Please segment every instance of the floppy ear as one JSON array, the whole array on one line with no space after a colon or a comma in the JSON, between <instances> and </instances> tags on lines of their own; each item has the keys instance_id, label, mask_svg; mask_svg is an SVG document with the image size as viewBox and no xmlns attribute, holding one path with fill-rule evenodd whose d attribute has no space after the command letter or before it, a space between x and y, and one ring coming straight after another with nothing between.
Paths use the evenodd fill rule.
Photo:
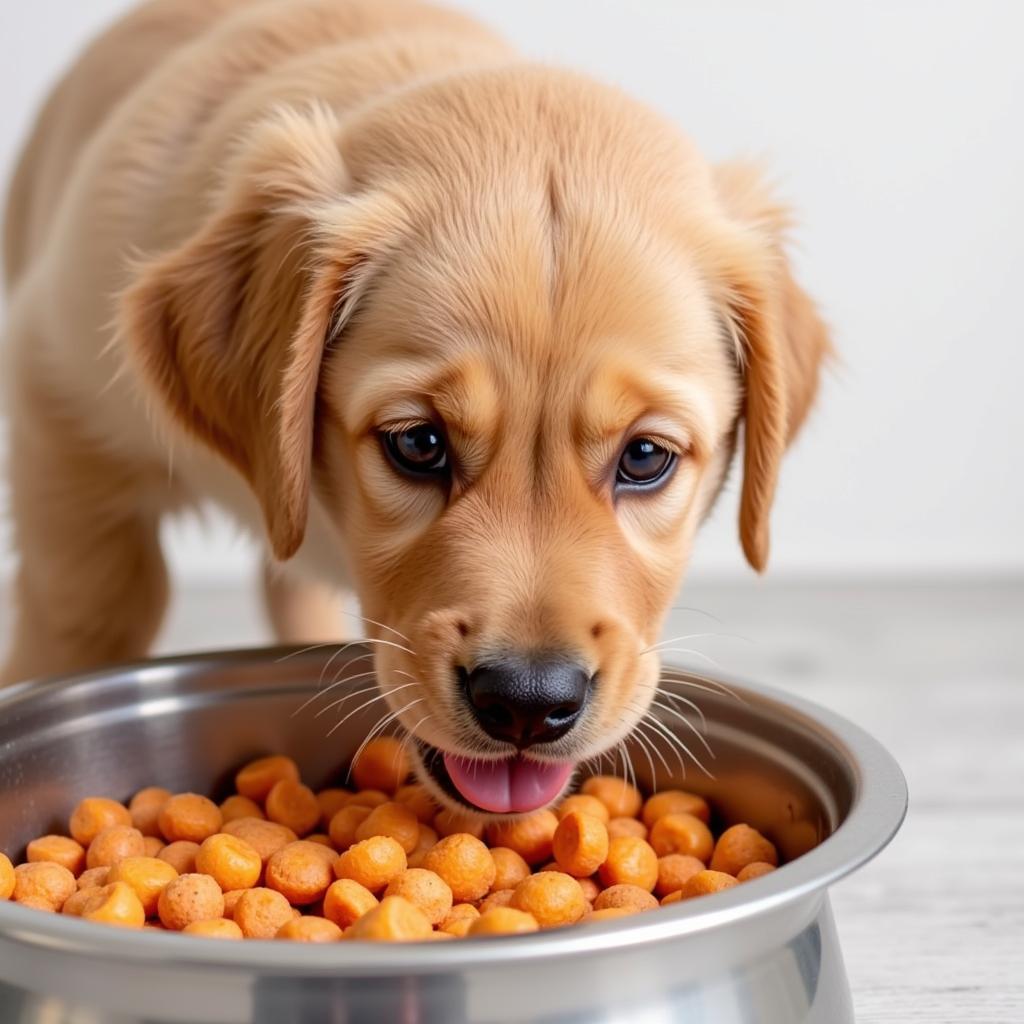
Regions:
<instances>
[{"instance_id":1,"label":"floppy ear","mask_svg":"<svg viewBox=\"0 0 1024 1024\"><path fill-rule=\"evenodd\" d=\"M307 521L317 392L324 346L343 328L387 246L394 241L396 209L382 196L345 197L350 183L339 151L337 123L330 112L313 107L302 113L284 109L252 131L225 174L223 187L208 220L178 248L141 265L120 300L119 333L140 376L177 421L229 461L245 476L260 502L275 556L283 560L294 554L303 540Z\"/></svg>"},{"instance_id":2,"label":"floppy ear","mask_svg":"<svg viewBox=\"0 0 1024 1024\"><path fill-rule=\"evenodd\" d=\"M805 420L817 391L822 360L830 351L828 331L813 303L793 278L784 248L789 214L766 192L757 169L745 164L728 164L715 169L715 181L721 201L734 227L727 242L717 253L719 280L725 281L727 312L745 379L743 480L740 507L740 539L748 562L759 572L766 568L769 551L769 519L783 453Z\"/></svg>"}]
</instances>

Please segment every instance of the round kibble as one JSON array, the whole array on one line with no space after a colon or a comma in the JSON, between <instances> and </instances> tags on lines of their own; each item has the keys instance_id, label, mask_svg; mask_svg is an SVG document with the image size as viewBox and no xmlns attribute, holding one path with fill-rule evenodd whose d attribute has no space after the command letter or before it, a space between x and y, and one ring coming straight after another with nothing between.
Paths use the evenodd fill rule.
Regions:
<instances>
[{"instance_id":1,"label":"round kibble","mask_svg":"<svg viewBox=\"0 0 1024 1024\"><path fill-rule=\"evenodd\" d=\"M353 794L349 790L338 788L328 788L317 792L316 797L320 810L320 824L325 831L329 829L330 822L336 813L345 807Z\"/></svg>"},{"instance_id":2,"label":"round kibble","mask_svg":"<svg viewBox=\"0 0 1024 1024\"><path fill-rule=\"evenodd\" d=\"M241 839L248 843L259 855L265 866L270 857L281 848L299 839L293 830L281 824L254 818L244 818L231 821L224 825L223 832Z\"/></svg>"},{"instance_id":3,"label":"round kibble","mask_svg":"<svg viewBox=\"0 0 1024 1024\"><path fill-rule=\"evenodd\" d=\"M38 862L20 865L14 868L15 882L11 897L16 903L46 911L56 912L60 910L66 901L77 889L75 878L71 871L61 865L51 862Z\"/></svg>"},{"instance_id":4,"label":"round kibble","mask_svg":"<svg viewBox=\"0 0 1024 1024\"><path fill-rule=\"evenodd\" d=\"M600 886L591 878L578 878L577 880L583 893L584 897L588 902L593 903L597 896L601 890Z\"/></svg>"},{"instance_id":5,"label":"round kibble","mask_svg":"<svg viewBox=\"0 0 1024 1024\"><path fill-rule=\"evenodd\" d=\"M604 862L608 856L609 842L606 826L599 818L577 810L569 812L560 821L553 837L553 850L555 859L562 870L576 878L584 878L593 874Z\"/></svg>"},{"instance_id":6,"label":"round kibble","mask_svg":"<svg viewBox=\"0 0 1024 1024\"><path fill-rule=\"evenodd\" d=\"M267 818L271 821L288 827L300 837L304 836L313 831L320 819L320 806L312 789L295 780L283 779L276 783L267 796L265 806Z\"/></svg>"},{"instance_id":7,"label":"round kibble","mask_svg":"<svg viewBox=\"0 0 1024 1024\"><path fill-rule=\"evenodd\" d=\"M486 826L480 816L465 812L456 811L446 807L437 813L432 825L440 837L444 838L458 834L467 834L479 839L483 838Z\"/></svg>"},{"instance_id":8,"label":"round kibble","mask_svg":"<svg viewBox=\"0 0 1024 1024\"><path fill-rule=\"evenodd\" d=\"M647 890L631 884L617 884L604 890L599 894L594 902L594 910L600 910L613 908L624 910L629 913L636 913L657 908L658 900Z\"/></svg>"},{"instance_id":9,"label":"round kibble","mask_svg":"<svg viewBox=\"0 0 1024 1024\"><path fill-rule=\"evenodd\" d=\"M141 832L133 827L118 825L103 830L94 839L87 849L86 861L88 868L111 867L127 857L138 857L145 856L145 843Z\"/></svg>"},{"instance_id":10,"label":"round kibble","mask_svg":"<svg viewBox=\"0 0 1024 1024\"><path fill-rule=\"evenodd\" d=\"M339 856L334 867L337 878L349 878L360 883L373 893L381 892L391 880L407 868L406 854L401 845L391 837L375 836L357 843Z\"/></svg>"},{"instance_id":11,"label":"round kibble","mask_svg":"<svg viewBox=\"0 0 1024 1024\"><path fill-rule=\"evenodd\" d=\"M467 936L470 928L473 923L473 919L466 918L462 918L453 921L446 927L433 934L444 934L452 938L463 938Z\"/></svg>"},{"instance_id":12,"label":"round kibble","mask_svg":"<svg viewBox=\"0 0 1024 1024\"><path fill-rule=\"evenodd\" d=\"M595 796L583 793L567 796L556 809L556 816L561 820L568 814L574 811L585 813L597 818L607 825L610 819L609 811L606 805Z\"/></svg>"},{"instance_id":13,"label":"round kibble","mask_svg":"<svg viewBox=\"0 0 1024 1024\"><path fill-rule=\"evenodd\" d=\"M481 913L493 908L511 905L511 901L516 889L495 889L479 902L479 909Z\"/></svg>"},{"instance_id":14,"label":"round kibble","mask_svg":"<svg viewBox=\"0 0 1024 1024\"><path fill-rule=\"evenodd\" d=\"M372 808L361 805L348 805L335 813L328 826L329 835L332 843L340 852L349 848L356 840L356 833L358 828L371 814Z\"/></svg>"},{"instance_id":15,"label":"round kibble","mask_svg":"<svg viewBox=\"0 0 1024 1024\"><path fill-rule=\"evenodd\" d=\"M683 884L691 877L706 867L702 861L691 855L674 853L658 858L658 878L655 888L655 892L659 897L663 897L682 888Z\"/></svg>"},{"instance_id":16,"label":"round kibble","mask_svg":"<svg viewBox=\"0 0 1024 1024\"><path fill-rule=\"evenodd\" d=\"M15 870L13 865L9 858L4 854L0 852L0 901L5 901L10 899L14 893L16 881Z\"/></svg>"},{"instance_id":17,"label":"round kibble","mask_svg":"<svg viewBox=\"0 0 1024 1024\"><path fill-rule=\"evenodd\" d=\"M613 776L594 776L584 782L581 788L583 794L594 796L605 805L611 818L620 817L636 817L640 812L643 802L642 796L638 789L624 780Z\"/></svg>"},{"instance_id":18,"label":"round kibble","mask_svg":"<svg viewBox=\"0 0 1024 1024\"><path fill-rule=\"evenodd\" d=\"M713 870L736 876L746 865L756 862L763 862L775 866L779 863L775 846L757 830L745 824L737 824L725 830L714 845L714 849L709 866Z\"/></svg>"},{"instance_id":19,"label":"round kibble","mask_svg":"<svg viewBox=\"0 0 1024 1024\"><path fill-rule=\"evenodd\" d=\"M78 843L87 848L100 832L107 828L117 825L132 826L131 814L125 806L110 799L95 797L89 797L80 801L73 811L69 821L69 830L72 836Z\"/></svg>"},{"instance_id":20,"label":"round kibble","mask_svg":"<svg viewBox=\"0 0 1024 1024\"><path fill-rule=\"evenodd\" d=\"M714 893L738 884L737 880L731 875L713 870L704 870L692 876L680 889L680 899L686 899Z\"/></svg>"},{"instance_id":21,"label":"round kibble","mask_svg":"<svg viewBox=\"0 0 1024 1024\"><path fill-rule=\"evenodd\" d=\"M649 831L642 821L634 818L622 817L616 817L609 820L607 827L610 840L621 836L629 836L646 840L648 837Z\"/></svg>"},{"instance_id":22,"label":"round kibble","mask_svg":"<svg viewBox=\"0 0 1024 1024\"><path fill-rule=\"evenodd\" d=\"M531 873L529 866L520 854L506 847L492 847L490 852L495 864L496 872L492 886L492 890L514 889L517 885Z\"/></svg>"},{"instance_id":23,"label":"round kibble","mask_svg":"<svg viewBox=\"0 0 1024 1024\"><path fill-rule=\"evenodd\" d=\"M559 823L556 815L551 810L543 810L509 821L494 824L488 830L488 838L492 846L501 846L509 848L520 854L530 865L540 864L551 859L554 835Z\"/></svg>"},{"instance_id":24,"label":"round kibble","mask_svg":"<svg viewBox=\"0 0 1024 1024\"><path fill-rule=\"evenodd\" d=\"M393 878L385 890L385 896L401 896L420 909L433 925L438 925L448 915L453 905L453 893L448 884L438 875L430 870L413 868L405 871Z\"/></svg>"},{"instance_id":25,"label":"round kibble","mask_svg":"<svg viewBox=\"0 0 1024 1024\"><path fill-rule=\"evenodd\" d=\"M86 870L78 877L77 883L77 887L79 891L90 888L106 885L111 869L104 867L100 867Z\"/></svg>"},{"instance_id":26,"label":"round kibble","mask_svg":"<svg viewBox=\"0 0 1024 1024\"><path fill-rule=\"evenodd\" d=\"M208 920L192 922L183 929L183 934L193 935L206 938L240 940L244 938L241 928L233 921L226 918L215 918Z\"/></svg>"},{"instance_id":27,"label":"round kibble","mask_svg":"<svg viewBox=\"0 0 1024 1024\"><path fill-rule=\"evenodd\" d=\"M356 828L355 839L359 841L375 836L389 836L397 841L408 855L415 849L419 838L420 824L412 810L402 804L389 802L372 809L370 813Z\"/></svg>"},{"instance_id":28,"label":"round kibble","mask_svg":"<svg viewBox=\"0 0 1024 1024\"><path fill-rule=\"evenodd\" d=\"M427 852L434 847L439 840L438 833L428 825L420 824L416 847L407 856L408 867L422 867Z\"/></svg>"},{"instance_id":29,"label":"round kibble","mask_svg":"<svg viewBox=\"0 0 1024 1024\"><path fill-rule=\"evenodd\" d=\"M161 923L168 929L179 931L196 921L224 917L224 901L222 892L216 881L207 875L192 873L179 876L164 887L158 899L158 912Z\"/></svg>"},{"instance_id":30,"label":"round kibble","mask_svg":"<svg viewBox=\"0 0 1024 1024\"><path fill-rule=\"evenodd\" d=\"M142 928L146 920L146 914L142 903L133 888L123 881L116 881L105 886L87 890L79 894L88 897L88 905L83 908L80 914L83 920L110 925L132 928Z\"/></svg>"},{"instance_id":31,"label":"round kibble","mask_svg":"<svg viewBox=\"0 0 1024 1024\"><path fill-rule=\"evenodd\" d=\"M235 775L235 787L239 794L257 802L264 802L276 782L284 780L299 781L300 775L297 765L293 759L279 754L255 760L246 765Z\"/></svg>"},{"instance_id":32,"label":"round kibble","mask_svg":"<svg viewBox=\"0 0 1024 1024\"><path fill-rule=\"evenodd\" d=\"M47 835L31 841L27 847L27 860L31 863L45 861L59 864L66 868L76 876L80 875L86 866L86 852L82 845L73 839L58 835Z\"/></svg>"},{"instance_id":33,"label":"round kibble","mask_svg":"<svg viewBox=\"0 0 1024 1024\"><path fill-rule=\"evenodd\" d=\"M602 883L606 887L618 884L633 884L650 892L654 889L658 876L658 858L653 848L645 841L635 837L621 836L609 841L608 855L598 872Z\"/></svg>"},{"instance_id":34,"label":"round kibble","mask_svg":"<svg viewBox=\"0 0 1024 1024\"><path fill-rule=\"evenodd\" d=\"M767 862L759 861L754 861L743 867L735 876L739 882L743 882L752 880L770 873L776 870L775 866Z\"/></svg>"},{"instance_id":35,"label":"round kibble","mask_svg":"<svg viewBox=\"0 0 1024 1024\"><path fill-rule=\"evenodd\" d=\"M426 787L418 783L412 783L398 788L395 794L395 801L408 807L417 817L421 824L429 825L439 810L437 803Z\"/></svg>"},{"instance_id":36,"label":"round kibble","mask_svg":"<svg viewBox=\"0 0 1024 1024\"><path fill-rule=\"evenodd\" d=\"M183 793L170 797L161 807L158 817L159 829L168 843L185 840L200 843L211 835L220 831L223 823L221 812L217 805L207 798L198 794L190 793Z\"/></svg>"},{"instance_id":37,"label":"round kibble","mask_svg":"<svg viewBox=\"0 0 1024 1024\"><path fill-rule=\"evenodd\" d=\"M375 941L414 941L428 939L433 934L430 922L420 909L401 896L388 896L378 906L357 920L350 930L352 939Z\"/></svg>"},{"instance_id":38,"label":"round kibble","mask_svg":"<svg viewBox=\"0 0 1024 1024\"><path fill-rule=\"evenodd\" d=\"M338 879L330 885L324 897L323 906L324 916L343 929L347 928L360 918L378 905L379 901L366 887L351 879Z\"/></svg>"},{"instance_id":39,"label":"round kibble","mask_svg":"<svg viewBox=\"0 0 1024 1024\"><path fill-rule=\"evenodd\" d=\"M529 913L509 906L490 909L471 922L466 934L473 936L520 934L534 932L539 929L538 921Z\"/></svg>"},{"instance_id":40,"label":"round kibble","mask_svg":"<svg viewBox=\"0 0 1024 1024\"><path fill-rule=\"evenodd\" d=\"M143 908L145 917L152 917L157 914L159 897L165 887L178 877L177 871L168 863L159 859L142 856L131 856L123 859L109 869L104 884L108 885L118 882L126 884L133 890Z\"/></svg>"},{"instance_id":41,"label":"round kibble","mask_svg":"<svg viewBox=\"0 0 1024 1024\"><path fill-rule=\"evenodd\" d=\"M697 817L706 824L710 821L710 807L701 796L680 790L666 790L650 796L643 806L642 821L646 827L651 828L659 818L672 813L686 813Z\"/></svg>"},{"instance_id":42,"label":"round kibble","mask_svg":"<svg viewBox=\"0 0 1024 1024\"><path fill-rule=\"evenodd\" d=\"M438 927L443 931L449 931L456 922L465 921L471 922L480 916L480 912L473 904L467 903L454 904L448 913Z\"/></svg>"},{"instance_id":43,"label":"round kibble","mask_svg":"<svg viewBox=\"0 0 1024 1024\"><path fill-rule=\"evenodd\" d=\"M144 848L144 855L150 857L157 857L167 844L163 842L160 838L152 836L144 836L143 844Z\"/></svg>"},{"instance_id":44,"label":"round kibble","mask_svg":"<svg viewBox=\"0 0 1024 1024\"><path fill-rule=\"evenodd\" d=\"M352 765L352 777L360 789L375 789L393 793L404 783L409 774L411 767L403 741L393 737L378 737L366 744Z\"/></svg>"},{"instance_id":45,"label":"round kibble","mask_svg":"<svg viewBox=\"0 0 1024 1024\"><path fill-rule=\"evenodd\" d=\"M179 875L193 873L196 869L196 858L200 848L199 844L191 841L178 841L169 844L159 851L157 858L171 865Z\"/></svg>"},{"instance_id":46,"label":"round kibble","mask_svg":"<svg viewBox=\"0 0 1024 1024\"><path fill-rule=\"evenodd\" d=\"M515 889L509 905L513 908L531 914L541 928L552 928L574 923L580 919L588 908L578 883L570 875L555 871L536 873L524 880Z\"/></svg>"},{"instance_id":47,"label":"round kibble","mask_svg":"<svg viewBox=\"0 0 1024 1024\"><path fill-rule=\"evenodd\" d=\"M220 805L223 823L245 818L263 819L265 816L261 807L258 803L250 798L238 794L234 794L225 799Z\"/></svg>"},{"instance_id":48,"label":"round kibble","mask_svg":"<svg viewBox=\"0 0 1024 1024\"><path fill-rule=\"evenodd\" d=\"M714 841L711 831L706 824L694 815L686 813L669 813L659 818L651 828L649 841L651 846L659 857L674 853L678 853L693 856L707 864L711 857Z\"/></svg>"},{"instance_id":49,"label":"round kibble","mask_svg":"<svg viewBox=\"0 0 1024 1024\"><path fill-rule=\"evenodd\" d=\"M599 910L595 909L589 912L581 919L581 923L599 923L603 921L626 917L630 915L631 911L620 907L608 907Z\"/></svg>"},{"instance_id":50,"label":"round kibble","mask_svg":"<svg viewBox=\"0 0 1024 1024\"><path fill-rule=\"evenodd\" d=\"M367 789L353 794L345 806L361 806L371 809L384 803L390 802L391 798L389 794L381 790L375 789Z\"/></svg>"},{"instance_id":51,"label":"round kibble","mask_svg":"<svg viewBox=\"0 0 1024 1024\"><path fill-rule=\"evenodd\" d=\"M263 866L260 855L254 847L243 839L227 833L217 833L204 840L196 854L195 865L197 871L210 876L217 882L222 891L251 888L258 883Z\"/></svg>"},{"instance_id":52,"label":"round kibble","mask_svg":"<svg viewBox=\"0 0 1024 1024\"><path fill-rule=\"evenodd\" d=\"M495 862L488 848L480 839L468 834L457 834L441 839L424 857L424 867L440 876L451 889L454 901L469 902L482 898L492 887L496 874Z\"/></svg>"},{"instance_id":53,"label":"round kibble","mask_svg":"<svg viewBox=\"0 0 1024 1024\"><path fill-rule=\"evenodd\" d=\"M282 926L294 918L294 913L286 898L279 892L263 887L243 891L235 903L232 918L247 939L273 939Z\"/></svg>"},{"instance_id":54,"label":"round kibble","mask_svg":"<svg viewBox=\"0 0 1024 1024\"><path fill-rule=\"evenodd\" d=\"M148 787L141 790L134 795L129 803L128 808L131 819L131 824L147 837L161 837L158 820L159 813L163 805L173 795L170 791L161 787Z\"/></svg>"},{"instance_id":55,"label":"round kibble","mask_svg":"<svg viewBox=\"0 0 1024 1024\"><path fill-rule=\"evenodd\" d=\"M317 844L306 841L297 841L284 847L271 856L266 867L266 886L281 893L293 906L305 906L315 902L323 897L334 879L332 867L335 857L333 851L327 850Z\"/></svg>"},{"instance_id":56,"label":"round kibble","mask_svg":"<svg viewBox=\"0 0 1024 1024\"><path fill-rule=\"evenodd\" d=\"M310 915L293 919L282 926L275 935L277 939L312 943L339 942L343 937L342 929L336 924L322 917Z\"/></svg>"}]
</instances>

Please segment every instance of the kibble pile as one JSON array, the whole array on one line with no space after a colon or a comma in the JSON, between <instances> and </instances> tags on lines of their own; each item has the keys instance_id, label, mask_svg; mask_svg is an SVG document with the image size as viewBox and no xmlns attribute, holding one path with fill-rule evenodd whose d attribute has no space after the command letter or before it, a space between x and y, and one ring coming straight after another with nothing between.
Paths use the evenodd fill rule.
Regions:
<instances>
[{"instance_id":1,"label":"kibble pile","mask_svg":"<svg viewBox=\"0 0 1024 1024\"><path fill-rule=\"evenodd\" d=\"M711 811L703 798L677 789L647 797L620 778L593 776L556 808L486 826L472 816L439 809L423 785L407 782L410 767L398 741L384 736L368 744L351 771L358 790L335 788L315 792L302 783L296 763L285 755L262 758L243 767L236 776L236 793L219 805L204 796L152 787L138 792L127 805L98 796L82 800L70 815L69 836L45 835L27 845L27 862L16 867L0 853L0 899L105 924L231 939L278 939L325 943L343 939L404 941L521 933L624 916L717 891L774 870L778 862L774 844L748 825L734 824L715 839L708 826Z\"/></svg>"}]
</instances>

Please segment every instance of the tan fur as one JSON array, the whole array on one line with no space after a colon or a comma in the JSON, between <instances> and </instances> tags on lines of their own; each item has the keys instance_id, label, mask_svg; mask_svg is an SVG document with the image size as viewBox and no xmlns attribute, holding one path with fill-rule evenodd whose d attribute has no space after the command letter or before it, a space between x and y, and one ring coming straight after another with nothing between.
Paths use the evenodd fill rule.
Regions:
<instances>
[{"instance_id":1,"label":"tan fur","mask_svg":"<svg viewBox=\"0 0 1024 1024\"><path fill-rule=\"evenodd\" d=\"M784 217L749 168L711 169L671 125L623 95L578 75L530 65L474 21L409 0L154 0L102 37L61 84L43 113L12 187L5 246L11 298L6 350L13 442L13 508L20 563L15 645L3 682L145 654L162 614L166 583L155 531L161 515L212 498L266 540L279 565L268 576L268 601L279 634L296 639L323 633L332 605L304 579L354 587L378 641L377 673L403 723L445 750L483 750L453 685L453 669L508 649L570 651L601 679L583 727L562 740L561 755L579 759L606 748L631 729L652 696L659 666L653 644L701 523L723 483L741 422L745 441L740 537L752 566L767 563L768 518L781 456L812 402L827 334L783 256ZM381 452L380 431L427 418L442 422L458 459L451 493L398 476ZM679 470L659 493L612 498L611 475L624 443L644 433L680 452ZM415 706L390 692L411 676L419 685Z\"/></svg>"}]
</instances>

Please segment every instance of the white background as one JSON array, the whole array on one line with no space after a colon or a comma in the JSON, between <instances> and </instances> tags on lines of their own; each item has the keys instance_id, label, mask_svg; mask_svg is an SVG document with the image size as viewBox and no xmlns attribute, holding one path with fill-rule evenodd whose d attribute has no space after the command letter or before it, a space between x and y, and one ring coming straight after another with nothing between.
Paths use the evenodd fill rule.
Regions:
<instances>
[{"instance_id":1,"label":"white background","mask_svg":"<svg viewBox=\"0 0 1024 1024\"><path fill-rule=\"evenodd\" d=\"M748 153L766 158L785 196L799 211L797 259L802 278L831 321L842 360L827 383L817 411L787 464L774 520L773 573L784 576L1000 574L1024 572L1024 459L1024 332L1020 290L1024 275L1024 134L1022 130L1024 6L1013 2L841 4L809 0L767 4L734 0L467 0L463 5L501 27L533 57L574 65L627 88L670 114L714 159ZM0 173L5 174L43 92L87 36L128 4L115 0L4 0L0 21ZM226 528L172 530L173 560L188 576L230 578L248 570L249 552ZM733 531L735 496L730 493L703 534L694 570L703 576L744 573Z\"/></svg>"}]
</instances>

